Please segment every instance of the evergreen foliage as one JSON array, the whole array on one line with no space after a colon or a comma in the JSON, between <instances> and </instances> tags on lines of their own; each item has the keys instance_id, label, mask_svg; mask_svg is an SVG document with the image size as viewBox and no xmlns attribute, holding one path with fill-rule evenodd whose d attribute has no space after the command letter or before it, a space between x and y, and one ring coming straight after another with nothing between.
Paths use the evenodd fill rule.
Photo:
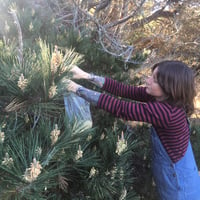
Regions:
<instances>
[{"instance_id":1,"label":"evergreen foliage","mask_svg":"<svg viewBox=\"0 0 200 200\"><path fill-rule=\"evenodd\" d=\"M40 50L38 54L33 50L27 50L25 54L24 53L23 63L20 63L18 59L14 56L8 58L6 53L4 57L3 48L2 46L1 53L1 64L0 68L2 73L0 75L0 81L2 89L0 93L4 94L2 104L5 105L5 109L2 111L11 112L17 112L21 114L25 113L28 115L33 115L37 111L37 115L52 115L58 113L63 106L59 101L63 99L63 94L64 90L62 89L64 82L62 77L69 78L68 72L74 64L80 63L82 56L77 54L73 50L67 49L63 52L59 51L56 46L54 51L43 41L39 40L38 43Z\"/></svg>"},{"instance_id":2,"label":"evergreen foliage","mask_svg":"<svg viewBox=\"0 0 200 200\"><path fill-rule=\"evenodd\" d=\"M69 49L65 51L57 47L53 50L48 44L40 39L35 50L30 49L25 52L23 56L23 63L18 59L15 54L5 54L1 50L1 69L0 82L2 98L1 107L1 130L0 134L1 144L0 162L1 174L0 184L1 194L0 199L74 199L78 198L85 199L114 199L128 194L132 197L136 195L132 187L134 179L131 175L132 169L127 161L132 157L136 144L134 140L130 140L129 136L124 136L118 128L110 128L102 133L102 129L90 129L83 131L80 130L76 123L72 124L66 118L64 114L63 95L67 80L70 76L69 70L72 66L81 62L83 56ZM2 41L2 48L9 49ZM51 89L52 85L54 89L52 93Z\"/></svg>"},{"instance_id":3,"label":"evergreen foliage","mask_svg":"<svg viewBox=\"0 0 200 200\"><path fill-rule=\"evenodd\" d=\"M86 130L80 133L76 131L77 127L72 127L63 115L61 118L54 121L51 119L41 117L37 124L34 128L26 130L23 125L24 121L20 122L23 119L16 119L21 126L15 126L16 122L13 120L10 121L1 119L4 123L1 130L0 167L0 173L1 177L0 182L1 191L0 198L5 199L74 199L78 198L85 199L114 199L120 196L124 192L136 197L136 195L132 187L134 179L131 175L131 169L128 161L133 155L133 151L136 146L136 142L127 136L122 139L119 130L110 130L100 135L97 129L92 129ZM116 153L117 143L121 139L127 141L127 146L118 154ZM57 141L53 142L51 132L55 130L56 124L60 133Z\"/></svg>"}]
</instances>

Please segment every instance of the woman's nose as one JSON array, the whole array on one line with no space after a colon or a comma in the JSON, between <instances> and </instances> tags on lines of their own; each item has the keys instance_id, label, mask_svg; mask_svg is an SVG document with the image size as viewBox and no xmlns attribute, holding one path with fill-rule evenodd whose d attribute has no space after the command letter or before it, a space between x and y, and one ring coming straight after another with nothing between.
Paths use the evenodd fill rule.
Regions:
<instances>
[{"instance_id":1,"label":"woman's nose","mask_svg":"<svg viewBox=\"0 0 200 200\"><path fill-rule=\"evenodd\" d=\"M147 84L147 82L150 76L148 75L142 74L141 77L141 83L143 84Z\"/></svg>"}]
</instances>

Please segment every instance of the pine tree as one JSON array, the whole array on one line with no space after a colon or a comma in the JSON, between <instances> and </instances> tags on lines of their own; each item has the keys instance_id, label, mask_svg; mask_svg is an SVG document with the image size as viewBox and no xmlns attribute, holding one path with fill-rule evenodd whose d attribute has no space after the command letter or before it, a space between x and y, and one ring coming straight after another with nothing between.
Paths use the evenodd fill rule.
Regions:
<instances>
[{"instance_id":1,"label":"pine tree","mask_svg":"<svg viewBox=\"0 0 200 200\"><path fill-rule=\"evenodd\" d=\"M9 49L13 49L2 42L1 61L0 69L1 105L0 159L1 177L0 181L1 199L100 199L113 199L118 198L125 199L129 194L132 198L135 194L132 188L133 179L131 175L130 165L126 161L131 158L135 145L135 141L131 140L122 133L120 133L120 129L112 129L106 132L100 134L96 128L83 130L78 127L76 122L72 123L66 118L63 101L63 95L67 81L70 77L69 71L73 65L78 64L82 61L82 56L72 50L60 48L56 46L52 47L40 39L37 44L40 50L36 51L31 49L25 51L21 60L13 53L9 53Z\"/></svg>"}]
</instances>

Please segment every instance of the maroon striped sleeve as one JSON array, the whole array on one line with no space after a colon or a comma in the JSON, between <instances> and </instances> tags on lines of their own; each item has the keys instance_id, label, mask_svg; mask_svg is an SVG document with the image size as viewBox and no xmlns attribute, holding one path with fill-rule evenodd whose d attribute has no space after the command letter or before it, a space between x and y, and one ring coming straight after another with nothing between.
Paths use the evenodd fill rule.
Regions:
<instances>
[{"instance_id":1,"label":"maroon striped sleeve","mask_svg":"<svg viewBox=\"0 0 200 200\"><path fill-rule=\"evenodd\" d=\"M139 103L130 102L115 98L109 95L105 94L101 94L98 101L97 106L98 107L105 110L106 111L111 113L117 117L126 120L138 121L147 122L159 127L165 127L167 123L168 119L167 117L166 119L159 107L157 102L141 103L137 102Z\"/></svg>"},{"instance_id":2,"label":"maroon striped sleeve","mask_svg":"<svg viewBox=\"0 0 200 200\"><path fill-rule=\"evenodd\" d=\"M127 98L134 100L143 102L150 101L154 100L154 98L146 93L146 87L142 87L132 86L117 82L117 81L110 78L105 78L105 82L102 88L104 90L114 95L122 97Z\"/></svg>"}]
</instances>

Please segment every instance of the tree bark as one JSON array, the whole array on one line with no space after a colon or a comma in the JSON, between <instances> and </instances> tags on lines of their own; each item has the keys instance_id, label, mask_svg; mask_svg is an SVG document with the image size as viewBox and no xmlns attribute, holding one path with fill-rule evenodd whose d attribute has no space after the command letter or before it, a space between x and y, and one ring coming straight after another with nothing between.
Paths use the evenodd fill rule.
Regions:
<instances>
[{"instance_id":1,"label":"tree bark","mask_svg":"<svg viewBox=\"0 0 200 200\"><path fill-rule=\"evenodd\" d=\"M172 18L176 15L177 11L176 10L172 11L165 11L162 9L159 10L155 12L150 16L137 21L134 23L132 25L133 28L136 29L145 25L146 24L151 23L149 22L154 21L159 18Z\"/></svg>"}]
</instances>

